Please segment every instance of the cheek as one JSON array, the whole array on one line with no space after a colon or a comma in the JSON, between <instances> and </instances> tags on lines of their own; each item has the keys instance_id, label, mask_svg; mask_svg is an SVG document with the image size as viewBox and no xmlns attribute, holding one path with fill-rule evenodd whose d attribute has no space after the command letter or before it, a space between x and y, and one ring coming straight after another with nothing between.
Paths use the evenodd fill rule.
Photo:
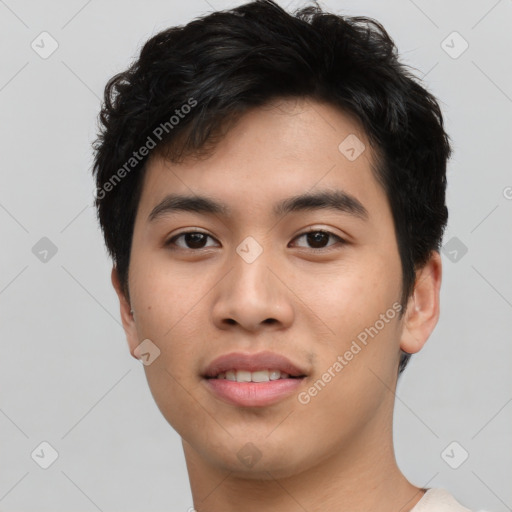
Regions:
<instances>
[{"instance_id":1,"label":"cheek","mask_svg":"<svg viewBox=\"0 0 512 512\"><path fill-rule=\"evenodd\" d=\"M201 351L200 345L204 337L204 313L199 306L200 290L184 287L179 278L155 272L154 266L152 271L140 274L140 284L134 294L138 302L137 328L140 339L149 339L157 346L160 353L154 362L144 368L151 393L159 409L168 422L181 436L186 438L192 426L211 429L211 425L205 425L209 417L204 417L204 411L196 400L199 377L197 373L197 358Z\"/></svg>"},{"instance_id":2,"label":"cheek","mask_svg":"<svg viewBox=\"0 0 512 512\"><path fill-rule=\"evenodd\" d=\"M133 278L130 287L134 301L134 309L138 312L137 321L143 335L164 341L173 336L191 324L191 320L197 313L197 305L207 292L204 281L193 276L178 265L172 265L163 258L155 258L149 254L133 260L131 270Z\"/></svg>"},{"instance_id":3,"label":"cheek","mask_svg":"<svg viewBox=\"0 0 512 512\"><path fill-rule=\"evenodd\" d=\"M186 368L186 363L180 360L178 365L172 365L170 360L164 361L159 357L152 365L145 367L147 381L154 400L162 415L179 435L186 440L193 440L197 433L210 432L215 429L216 425L211 415L207 413L210 404L201 402L196 383L191 382L180 368Z\"/></svg>"},{"instance_id":4,"label":"cheek","mask_svg":"<svg viewBox=\"0 0 512 512\"><path fill-rule=\"evenodd\" d=\"M196 286L191 286L190 278L186 280L176 272L171 273L152 264L147 266L134 265L133 295L137 321L137 329L139 340L149 339L154 343L160 352L154 362L144 368L151 391L159 408L170 423L174 425L175 420L173 411L181 411L190 406L190 395L199 381L197 373L197 361L200 354L205 330L205 317L204 306L200 299L206 295L199 282Z\"/></svg>"},{"instance_id":5,"label":"cheek","mask_svg":"<svg viewBox=\"0 0 512 512\"><path fill-rule=\"evenodd\" d=\"M328 399L329 393L323 394L322 400L327 400L326 404L332 399L336 404L336 396L355 397L359 400L364 398L366 389L383 388L375 374L391 384L394 380L399 347L400 327L398 313L401 285L399 263L388 254L367 254L359 253L357 261L351 261L330 274L329 280L321 278L316 281L309 277L303 289L305 294L309 293L309 302L320 319L315 327L329 334L317 336L317 351L320 375L330 368L336 375L327 386L334 395ZM341 364L344 369L336 371L332 368L338 359L340 355L342 359ZM370 393L367 398L373 403L375 393Z\"/></svg>"},{"instance_id":6,"label":"cheek","mask_svg":"<svg viewBox=\"0 0 512 512\"><path fill-rule=\"evenodd\" d=\"M388 263L387 258L374 255L365 255L362 251L356 255L354 251L353 258L345 260L342 264L334 266L319 273L304 272L301 278L296 281L300 291L300 297L304 297L304 301L318 316L329 329L330 336L346 339L357 336L359 332L379 319L379 315L386 312L400 296L400 274L395 261Z\"/></svg>"},{"instance_id":7,"label":"cheek","mask_svg":"<svg viewBox=\"0 0 512 512\"><path fill-rule=\"evenodd\" d=\"M320 437L326 440L331 439L337 444L341 438L346 440L355 439L363 429L375 422L377 411L392 411L393 395L391 391L395 382L398 362L398 315L391 305L388 309L372 306L372 309L364 309L364 317L356 327L349 313L345 316L340 316L335 328L338 336L319 353L317 372L301 397L306 425L325 425L325 431ZM380 313L386 314L387 323L379 318Z\"/></svg>"}]
</instances>

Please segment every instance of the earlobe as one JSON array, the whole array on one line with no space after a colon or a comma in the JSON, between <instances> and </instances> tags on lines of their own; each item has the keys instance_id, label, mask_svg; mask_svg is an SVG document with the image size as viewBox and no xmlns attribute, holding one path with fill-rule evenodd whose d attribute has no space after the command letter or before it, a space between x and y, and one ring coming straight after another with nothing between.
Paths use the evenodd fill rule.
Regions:
<instances>
[{"instance_id":1,"label":"earlobe","mask_svg":"<svg viewBox=\"0 0 512 512\"><path fill-rule=\"evenodd\" d=\"M125 332L131 355L136 359L139 359L134 355L134 351L139 344L137 331L135 323L135 320L131 306L126 297L119 279L118 273L116 267L114 266L111 273L111 281L120 302L120 311L123 328Z\"/></svg>"},{"instance_id":2,"label":"earlobe","mask_svg":"<svg viewBox=\"0 0 512 512\"><path fill-rule=\"evenodd\" d=\"M400 348L404 351L411 354L421 350L434 329L439 319L440 307L440 289L442 277L442 264L440 254L436 251L432 251L430 259L422 269L418 270L413 294L410 296L407 307L404 319L404 326L401 338Z\"/></svg>"}]
</instances>

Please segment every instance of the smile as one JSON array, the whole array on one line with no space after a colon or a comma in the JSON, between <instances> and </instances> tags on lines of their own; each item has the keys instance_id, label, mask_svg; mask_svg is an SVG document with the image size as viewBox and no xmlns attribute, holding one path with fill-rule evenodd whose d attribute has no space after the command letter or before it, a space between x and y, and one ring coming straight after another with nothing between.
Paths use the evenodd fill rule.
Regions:
<instances>
[{"instance_id":1,"label":"smile","mask_svg":"<svg viewBox=\"0 0 512 512\"><path fill-rule=\"evenodd\" d=\"M259 370L255 371L239 370L228 370L228 371L219 373L216 377L213 378L239 382L267 382L282 379L295 378L299 378L288 374L279 370Z\"/></svg>"}]
</instances>

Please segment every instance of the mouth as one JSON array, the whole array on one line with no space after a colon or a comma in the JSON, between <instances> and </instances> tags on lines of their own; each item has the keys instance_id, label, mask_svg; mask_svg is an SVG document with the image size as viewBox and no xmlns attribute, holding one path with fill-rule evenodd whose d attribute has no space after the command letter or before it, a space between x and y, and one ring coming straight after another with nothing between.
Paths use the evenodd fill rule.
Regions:
<instances>
[{"instance_id":1,"label":"mouth","mask_svg":"<svg viewBox=\"0 0 512 512\"><path fill-rule=\"evenodd\" d=\"M202 376L204 382L208 390L216 397L229 404L244 407L262 407L276 403L292 395L301 385L308 374L284 356L269 352L263 352L255 354L233 353L222 356L216 359L207 367Z\"/></svg>"},{"instance_id":2,"label":"mouth","mask_svg":"<svg viewBox=\"0 0 512 512\"><path fill-rule=\"evenodd\" d=\"M263 382L267 382L285 379L300 379L305 377L305 375L289 375L288 373L277 370L267 370L267 369L252 371L231 369L225 372L221 372L217 375L212 377L204 377L208 379L217 379L226 380L234 382L255 382L259 383Z\"/></svg>"}]
</instances>

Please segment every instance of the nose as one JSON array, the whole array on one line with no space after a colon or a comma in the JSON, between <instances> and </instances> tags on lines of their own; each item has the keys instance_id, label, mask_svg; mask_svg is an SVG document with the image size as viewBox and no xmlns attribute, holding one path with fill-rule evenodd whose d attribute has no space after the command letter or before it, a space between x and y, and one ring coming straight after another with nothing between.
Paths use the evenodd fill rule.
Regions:
<instances>
[{"instance_id":1,"label":"nose","mask_svg":"<svg viewBox=\"0 0 512 512\"><path fill-rule=\"evenodd\" d=\"M279 330L287 327L292 323L294 313L292 299L293 294L285 284L287 280L282 265L278 265L270 250L264 251L253 261L246 260L235 251L228 264L231 269L219 283L213 309L213 320L216 326L221 329L228 329L237 326L247 331L255 332L261 329Z\"/></svg>"}]
</instances>

